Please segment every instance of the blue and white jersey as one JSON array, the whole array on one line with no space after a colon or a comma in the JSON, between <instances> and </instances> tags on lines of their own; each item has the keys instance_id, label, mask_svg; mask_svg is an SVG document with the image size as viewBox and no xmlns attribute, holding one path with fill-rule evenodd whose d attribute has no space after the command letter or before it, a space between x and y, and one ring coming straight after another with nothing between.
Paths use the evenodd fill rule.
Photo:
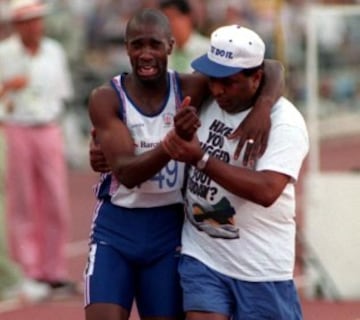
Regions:
<instances>
[{"instance_id":1,"label":"blue and white jersey","mask_svg":"<svg viewBox=\"0 0 360 320\"><path fill-rule=\"evenodd\" d=\"M123 83L126 75L122 74L114 77L111 82L119 97L120 103L120 108L119 115L124 123L128 128L134 141L135 147L135 154L140 154L150 150L157 146L165 136L173 127L173 120L177 109L180 105L182 98L177 76L175 72L169 70L168 75L169 86L167 96L164 101L163 105L156 114L148 115L144 114L140 108L135 104L127 93ZM130 208L144 208L162 206L183 202L182 191L184 176L184 164L171 159L164 168L153 177L136 187L129 189L117 181L114 175L108 173L102 176L96 190L98 198L111 197L111 202L118 206Z\"/></svg>"}]
</instances>

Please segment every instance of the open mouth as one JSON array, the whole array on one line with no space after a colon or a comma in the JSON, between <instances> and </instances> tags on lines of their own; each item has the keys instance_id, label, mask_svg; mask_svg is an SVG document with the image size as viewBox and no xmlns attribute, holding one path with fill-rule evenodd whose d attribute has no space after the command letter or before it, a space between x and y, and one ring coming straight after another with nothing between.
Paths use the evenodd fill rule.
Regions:
<instances>
[{"instance_id":1,"label":"open mouth","mask_svg":"<svg viewBox=\"0 0 360 320\"><path fill-rule=\"evenodd\" d=\"M139 66L137 70L138 70L138 73L140 76L147 77L156 75L158 73L158 69L153 66Z\"/></svg>"}]
</instances>

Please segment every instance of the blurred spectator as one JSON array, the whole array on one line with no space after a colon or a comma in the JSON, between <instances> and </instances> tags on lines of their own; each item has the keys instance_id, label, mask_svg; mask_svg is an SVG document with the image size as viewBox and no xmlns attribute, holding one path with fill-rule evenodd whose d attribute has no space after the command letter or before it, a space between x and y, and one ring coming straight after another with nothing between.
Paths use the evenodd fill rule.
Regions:
<instances>
[{"instance_id":1,"label":"blurred spectator","mask_svg":"<svg viewBox=\"0 0 360 320\"><path fill-rule=\"evenodd\" d=\"M284 2L282 9L281 16L282 28L284 36L284 57L287 65L294 67L299 67L304 68L305 52L305 48L306 17L306 11L305 0L289 0Z\"/></svg>"},{"instance_id":2,"label":"blurred spectator","mask_svg":"<svg viewBox=\"0 0 360 320\"><path fill-rule=\"evenodd\" d=\"M226 1L216 2L210 2L213 4L208 9L208 14L209 18L212 17L211 20L213 25L211 28L219 27L219 26L236 24L247 27L251 27L252 23L253 25L256 17L248 0L227 0Z\"/></svg>"},{"instance_id":3,"label":"blurred spectator","mask_svg":"<svg viewBox=\"0 0 360 320\"><path fill-rule=\"evenodd\" d=\"M227 25L238 24L242 26L249 27L254 23L254 16L249 5L248 1L231 0L226 2L228 3L227 4L225 8L225 24Z\"/></svg>"},{"instance_id":4,"label":"blurred spectator","mask_svg":"<svg viewBox=\"0 0 360 320\"><path fill-rule=\"evenodd\" d=\"M104 81L118 73L118 71L124 72L130 70L130 66L124 45L124 35L126 23L133 12L151 1L131 0L133 1L105 0L97 0L87 18L86 27L87 65Z\"/></svg>"},{"instance_id":5,"label":"blurred spectator","mask_svg":"<svg viewBox=\"0 0 360 320\"><path fill-rule=\"evenodd\" d=\"M255 14L256 18L253 22L252 28L261 36L266 44L267 51L265 56L268 58L278 59L282 61L282 56L281 52L283 48L281 48L282 44L279 40L281 39L281 34L278 33L282 31L280 30L278 23L280 18L279 15L281 8L282 0L269 0L265 1L259 0L250 0L251 11Z\"/></svg>"},{"instance_id":6,"label":"blurred spectator","mask_svg":"<svg viewBox=\"0 0 360 320\"><path fill-rule=\"evenodd\" d=\"M11 260L8 254L8 251L6 235L6 223L4 198L5 192L4 179L5 167L5 151L6 146L3 134L2 123L0 123L0 301L8 298L9 292L13 291L16 286L20 283L21 276L20 272L15 264ZM0 102L1 105L1 99Z\"/></svg>"},{"instance_id":7,"label":"blurred spectator","mask_svg":"<svg viewBox=\"0 0 360 320\"><path fill-rule=\"evenodd\" d=\"M322 19L318 19L316 22L318 30L317 33L322 35L318 38L319 42L319 53L322 59L319 59L320 67L326 69L330 67L334 67L334 64L339 65L343 59L343 57L336 54L339 49L344 43L345 37L347 31L345 22L342 16L334 14L333 15L329 15ZM323 31L326 30L326 32Z\"/></svg>"},{"instance_id":8,"label":"blurred spectator","mask_svg":"<svg viewBox=\"0 0 360 320\"><path fill-rule=\"evenodd\" d=\"M48 289L46 285L36 283L28 279L24 279L20 269L13 260L12 262L9 254L6 228L7 224L6 220L5 201L5 183L6 161L6 141L3 128L3 124L6 114L10 107L10 102L5 93L5 89L0 81L0 301L19 299L29 301L37 301L42 299L48 295ZM11 36L11 30L8 13L8 0L0 0L0 44ZM0 71L0 79L1 77L1 69Z\"/></svg>"},{"instance_id":9,"label":"blurred spectator","mask_svg":"<svg viewBox=\"0 0 360 320\"><path fill-rule=\"evenodd\" d=\"M0 83L11 104L5 119L5 128L7 143L6 199L9 229L10 252L21 267L26 277L34 281L45 284L50 289L62 289L72 293L76 291L74 284L67 279L65 248L69 226L69 205L67 179L67 172L62 134L59 122L65 100L70 99L73 91L65 54L59 43L43 36L44 23L43 18L48 8L38 0L13 0L11 4L10 16L15 33L0 45Z\"/></svg>"},{"instance_id":10,"label":"blurred spectator","mask_svg":"<svg viewBox=\"0 0 360 320\"><path fill-rule=\"evenodd\" d=\"M160 8L169 19L172 32L175 39L175 46L173 51L169 58L169 68L173 69L179 72L187 73L192 71L190 64L191 61L197 57L207 52L209 45L209 38L202 35L195 28L192 17L192 8L186 0L162 0L160 3Z\"/></svg>"},{"instance_id":11,"label":"blurred spectator","mask_svg":"<svg viewBox=\"0 0 360 320\"><path fill-rule=\"evenodd\" d=\"M6 38L10 35L11 29L10 22L9 24L8 0L0 0L0 41Z\"/></svg>"},{"instance_id":12,"label":"blurred spectator","mask_svg":"<svg viewBox=\"0 0 360 320\"><path fill-rule=\"evenodd\" d=\"M4 202L5 188L4 181L5 183L5 167L6 147L3 130L3 121L7 106L7 102L1 82L0 83L0 229L0 295L0 300L4 299L9 291L20 281L20 274L15 265L8 256L8 252L6 234L6 227L5 206ZM6 14L7 8L7 3L2 0L0 2L0 45L10 34L10 27L8 22L8 18Z\"/></svg>"},{"instance_id":13,"label":"blurred spectator","mask_svg":"<svg viewBox=\"0 0 360 320\"><path fill-rule=\"evenodd\" d=\"M284 65L286 66L288 78L286 80L288 90L287 95L291 99L298 102L305 100L304 85L305 55L306 33L306 0L289 0L283 2L281 14L281 18L283 37L283 53Z\"/></svg>"},{"instance_id":14,"label":"blurred spectator","mask_svg":"<svg viewBox=\"0 0 360 320\"><path fill-rule=\"evenodd\" d=\"M71 66L74 66L82 60L85 48L85 14L82 9L75 7L70 0L58 0L56 1L52 1L51 8L51 12L45 17L46 35L60 42L63 46L67 54Z\"/></svg>"},{"instance_id":15,"label":"blurred spectator","mask_svg":"<svg viewBox=\"0 0 360 320\"><path fill-rule=\"evenodd\" d=\"M191 7L192 17L194 25L194 27L202 33L205 31L204 29L207 18L207 10L208 0L188 0Z\"/></svg>"},{"instance_id":16,"label":"blurred spectator","mask_svg":"<svg viewBox=\"0 0 360 320\"><path fill-rule=\"evenodd\" d=\"M5 204L5 192L6 154L6 140L3 131L3 121L7 102L0 89L0 173L0 301L9 300L16 300L30 302L37 302L47 297L49 293L49 289L48 286L29 279L24 278L19 266L10 258L7 238L6 225L7 227Z\"/></svg>"}]
</instances>

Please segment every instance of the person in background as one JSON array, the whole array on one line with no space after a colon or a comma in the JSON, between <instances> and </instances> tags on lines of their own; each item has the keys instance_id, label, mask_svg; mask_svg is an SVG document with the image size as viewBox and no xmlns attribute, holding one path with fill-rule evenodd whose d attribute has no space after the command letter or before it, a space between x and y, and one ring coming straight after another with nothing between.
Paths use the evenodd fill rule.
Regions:
<instances>
[{"instance_id":1,"label":"person in background","mask_svg":"<svg viewBox=\"0 0 360 320\"><path fill-rule=\"evenodd\" d=\"M7 146L5 136L3 125L7 112L10 107L9 101L5 96L3 88L0 85L0 301L7 301L11 300L18 301L22 301L27 303L40 301L46 298L50 292L46 285L35 282L30 279L26 279L22 273L19 267L11 258L9 252L8 241L7 234L8 236L5 199L6 190L5 185L5 178L7 170L6 165Z\"/></svg>"},{"instance_id":2,"label":"person in background","mask_svg":"<svg viewBox=\"0 0 360 320\"><path fill-rule=\"evenodd\" d=\"M25 278L19 267L11 258L9 254L7 225L6 213L5 196L6 190L5 185L6 163L6 142L3 124L6 118L7 113L11 108L11 104L6 94L2 84L0 82L0 302L4 302L13 301L30 303L40 301L47 297L49 292L48 286L43 284L37 283ZM11 36L12 30L9 18L8 1L0 0L0 44Z\"/></svg>"},{"instance_id":3,"label":"person in background","mask_svg":"<svg viewBox=\"0 0 360 320\"><path fill-rule=\"evenodd\" d=\"M182 317L182 298L177 269L181 241L180 237L183 220L183 198L184 166L172 161L162 148L160 141L173 126L173 118L177 109L190 105L197 107L208 97L207 79L199 74L178 74L166 66L174 44L169 21L161 11L147 8L136 13L129 21L126 28L125 41L132 68L131 72L116 76L108 83L94 89L91 94L89 104L89 115L95 130L94 144L97 143L112 170L102 175L96 189L97 199L91 233L88 263L85 272L85 311L87 320L102 319L128 319L135 299L141 319L178 319ZM270 99L270 107L277 99L282 87L281 68L271 68L272 62L266 61L270 79L262 92L263 101L259 98L254 108L266 117L269 113L269 103L263 103ZM194 132L200 123L196 121L186 123ZM262 129L254 139L261 139ZM259 129L259 122L251 126ZM243 132L245 139L249 130ZM101 169L109 170L106 166Z\"/></svg>"},{"instance_id":4,"label":"person in background","mask_svg":"<svg viewBox=\"0 0 360 320\"><path fill-rule=\"evenodd\" d=\"M179 72L187 73L193 71L190 64L191 61L202 53L207 50L209 43L209 38L199 33L196 29L194 25L191 6L187 0L160 0L159 6L163 13L168 17L173 35L175 39L175 45L172 53L169 57L169 68L173 69Z\"/></svg>"},{"instance_id":5,"label":"person in background","mask_svg":"<svg viewBox=\"0 0 360 320\"><path fill-rule=\"evenodd\" d=\"M0 301L15 301L27 303L39 302L48 297L50 291L47 285L37 282L25 277L21 270L20 266L12 259L9 252L7 223L5 197L6 193L5 180L7 169L6 162L7 146L4 132L3 123L5 119L9 101L2 95L2 90L0 86Z\"/></svg>"},{"instance_id":6,"label":"person in background","mask_svg":"<svg viewBox=\"0 0 360 320\"><path fill-rule=\"evenodd\" d=\"M0 228L1 226L0 235L1 239L0 240L0 301L5 299L8 291L12 289L20 280L20 272L16 269L16 265L11 260L8 254L5 223L5 205L4 201L5 191L5 184L4 186L5 179L4 175L6 171L5 166L6 147L3 129L3 124L4 116L6 112L7 104L6 100L3 98L4 94L2 87L0 83ZM0 0L0 43L10 35L11 31L8 20L7 13L7 2Z\"/></svg>"},{"instance_id":7,"label":"person in background","mask_svg":"<svg viewBox=\"0 0 360 320\"><path fill-rule=\"evenodd\" d=\"M13 258L20 266L26 278L36 283L44 284L53 292L60 290L75 293L75 284L68 280L65 251L65 245L68 239L69 223L69 204L67 178L67 169L61 127L59 121L65 102L70 100L73 94L73 89L65 53L59 43L44 36L43 18L47 12L47 5L37 0L15 0L10 3L10 17L14 33L0 44L0 82L3 94L7 97L9 104L4 123L7 145L6 190L7 220L9 235L10 252Z\"/></svg>"},{"instance_id":8,"label":"person in background","mask_svg":"<svg viewBox=\"0 0 360 320\"><path fill-rule=\"evenodd\" d=\"M190 165L185 196L185 209L186 217L182 233L182 252L179 265L179 269L184 298L184 308L187 320L226 320L255 319L298 320L303 318L293 277L295 258L295 185L304 159L309 149L309 140L305 122L301 114L292 103L282 96L271 109L271 126L268 144L264 154L255 161L245 166L242 161L243 153L237 161L232 156L237 144L226 137L251 111L264 79L263 65L265 50L265 43L253 30L237 25L219 27L211 34L211 49L192 62L192 68L208 77L209 85L213 98L202 108L198 120L195 114L180 110L174 119L175 128L167 134L162 144L168 155L174 160ZM199 121L202 125L190 141L184 139L176 133L188 130L185 123ZM222 56L217 56L216 52L228 52ZM189 113L196 118L191 120Z\"/></svg>"}]
</instances>

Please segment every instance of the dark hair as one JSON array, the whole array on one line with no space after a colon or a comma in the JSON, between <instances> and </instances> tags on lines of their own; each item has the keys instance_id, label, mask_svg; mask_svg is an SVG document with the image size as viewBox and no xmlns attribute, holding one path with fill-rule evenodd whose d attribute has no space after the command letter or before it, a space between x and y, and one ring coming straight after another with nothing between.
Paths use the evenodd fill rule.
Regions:
<instances>
[{"instance_id":1,"label":"dark hair","mask_svg":"<svg viewBox=\"0 0 360 320\"><path fill-rule=\"evenodd\" d=\"M163 14L160 10L152 8L143 8L135 13L130 19L126 25L125 36L125 42L129 31L132 27L143 24L151 24L156 25L162 28L167 36L170 38L172 35L170 26L168 18Z\"/></svg>"},{"instance_id":2,"label":"dark hair","mask_svg":"<svg viewBox=\"0 0 360 320\"><path fill-rule=\"evenodd\" d=\"M178 11L185 15L187 15L191 14L191 7L188 2L189 1L183 0L161 0L159 4L160 9L164 9L172 7L176 8Z\"/></svg>"},{"instance_id":3,"label":"dark hair","mask_svg":"<svg viewBox=\"0 0 360 320\"><path fill-rule=\"evenodd\" d=\"M250 77L251 76L259 70L264 68L264 61L262 64L256 67L242 70L241 73L245 75L246 77Z\"/></svg>"}]
</instances>

